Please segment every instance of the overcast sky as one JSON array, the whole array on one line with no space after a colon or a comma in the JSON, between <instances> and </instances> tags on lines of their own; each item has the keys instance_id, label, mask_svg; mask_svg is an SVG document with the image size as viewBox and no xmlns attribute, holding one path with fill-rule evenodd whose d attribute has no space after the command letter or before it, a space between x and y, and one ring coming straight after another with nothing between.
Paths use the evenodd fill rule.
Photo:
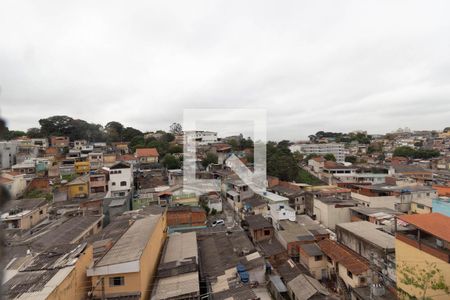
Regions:
<instances>
[{"instance_id":1,"label":"overcast sky","mask_svg":"<svg viewBox=\"0 0 450 300\"><path fill-rule=\"evenodd\" d=\"M38 126L38 119L62 114L102 124L112 120L144 130L167 129L173 121L182 122L183 108L249 108L268 109L268 137L272 139L301 139L319 130L338 131L366 130L372 133L381 133L407 126L413 129L442 129L450 124L450 1L270 1L160 1L3 1L0 6L0 112L10 128L23 130ZM231 132L245 130L239 127L225 129Z\"/></svg>"}]
</instances>

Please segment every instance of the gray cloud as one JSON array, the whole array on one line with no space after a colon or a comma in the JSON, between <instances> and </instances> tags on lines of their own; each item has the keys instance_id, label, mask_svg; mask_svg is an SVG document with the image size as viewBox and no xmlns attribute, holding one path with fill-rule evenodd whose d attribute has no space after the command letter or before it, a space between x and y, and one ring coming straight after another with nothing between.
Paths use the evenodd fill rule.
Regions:
<instances>
[{"instance_id":1,"label":"gray cloud","mask_svg":"<svg viewBox=\"0 0 450 300\"><path fill-rule=\"evenodd\" d=\"M415 129L440 129L450 125L450 36L450 20L447 16L450 6L449 1L375 1L371 2L349 1L344 4L333 1L320 2L292 1L264 3L260 1L196 1L127 2L106 1L86 2L39 1L3 1L0 13L0 109L10 128L25 129L37 125L37 119L57 114L64 114L102 124L113 119L142 130L167 129L172 121L181 121L183 108L265 108L268 112L268 136L272 139L298 139L320 130L349 131L359 129L380 133L406 126ZM235 132L243 128L231 125L225 132Z\"/></svg>"}]
</instances>

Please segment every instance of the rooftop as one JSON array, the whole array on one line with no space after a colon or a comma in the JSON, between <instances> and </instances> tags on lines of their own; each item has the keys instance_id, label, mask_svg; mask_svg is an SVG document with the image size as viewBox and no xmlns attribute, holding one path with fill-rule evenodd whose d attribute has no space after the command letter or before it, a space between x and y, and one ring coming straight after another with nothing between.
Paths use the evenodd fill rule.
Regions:
<instances>
[{"instance_id":1,"label":"rooftop","mask_svg":"<svg viewBox=\"0 0 450 300\"><path fill-rule=\"evenodd\" d=\"M257 246L259 247L261 253L266 257L268 257L280 254L284 252L286 252L286 250L282 245L276 238L271 238L273 239L266 240L259 242L257 242Z\"/></svg>"},{"instance_id":2,"label":"rooftop","mask_svg":"<svg viewBox=\"0 0 450 300\"><path fill-rule=\"evenodd\" d=\"M341 228L369 242L383 249L388 249L395 250L395 240L394 236L380 230L381 226L365 221L360 221L356 222L352 222L336 224L337 228Z\"/></svg>"},{"instance_id":3,"label":"rooftop","mask_svg":"<svg viewBox=\"0 0 450 300\"><path fill-rule=\"evenodd\" d=\"M188 232L186 233L174 233L170 235L167 244L162 262L166 263L174 261L179 261L184 259L193 257L197 258L198 254L196 232Z\"/></svg>"},{"instance_id":4,"label":"rooftop","mask_svg":"<svg viewBox=\"0 0 450 300\"><path fill-rule=\"evenodd\" d=\"M304 244L300 245L300 246L304 252L308 254L310 256L316 256L323 255L323 253L318 245L314 243L310 244Z\"/></svg>"},{"instance_id":5,"label":"rooftop","mask_svg":"<svg viewBox=\"0 0 450 300\"><path fill-rule=\"evenodd\" d=\"M7 212L12 209L31 210L36 209L45 205L49 203L43 198L37 198L35 199L30 199L12 200L8 201L1 207L0 211L3 212Z\"/></svg>"},{"instance_id":6,"label":"rooftop","mask_svg":"<svg viewBox=\"0 0 450 300\"><path fill-rule=\"evenodd\" d=\"M283 229L277 232L287 243L299 241L311 241L316 240L314 236L306 227L301 225L296 222L294 222L287 220L280 220L279 223Z\"/></svg>"},{"instance_id":7,"label":"rooftop","mask_svg":"<svg viewBox=\"0 0 450 300\"><path fill-rule=\"evenodd\" d=\"M430 213L428 214L424 214L404 215L398 216L398 220L399 219L433 235L450 243L450 217L448 217L439 213Z\"/></svg>"},{"instance_id":8,"label":"rooftop","mask_svg":"<svg viewBox=\"0 0 450 300\"><path fill-rule=\"evenodd\" d=\"M319 281L314 278L304 274L300 274L292 280L287 283L288 287L292 290L298 300L306 300L310 299L314 296L318 295L327 296L330 294L325 287L321 285ZM315 296L314 299L318 299Z\"/></svg>"},{"instance_id":9,"label":"rooftop","mask_svg":"<svg viewBox=\"0 0 450 300\"><path fill-rule=\"evenodd\" d=\"M159 154L156 148L139 148L137 149L136 150L136 155L138 158L143 157L158 157L159 155Z\"/></svg>"},{"instance_id":10,"label":"rooftop","mask_svg":"<svg viewBox=\"0 0 450 300\"><path fill-rule=\"evenodd\" d=\"M356 200L348 199L342 199L332 196L328 197L320 198L315 198L315 200L317 200L327 205L332 205L351 206L357 206L358 202Z\"/></svg>"},{"instance_id":11,"label":"rooftop","mask_svg":"<svg viewBox=\"0 0 450 300\"><path fill-rule=\"evenodd\" d=\"M161 216L159 215L152 215L138 220L137 219L134 223L122 236L105 255L103 258L98 261L95 267L107 266L121 263L134 261L140 259L141 256L154 230L157 223Z\"/></svg>"},{"instance_id":12,"label":"rooftop","mask_svg":"<svg viewBox=\"0 0 450 300\"><path fill-rule=\"evenodd\" d=\"M404 213L402 213L388 208L382 207L365 207L361 206L359 207L354 207L350 208L350 210L355 211L361 214L368 216L375 217L379 218L392 217L396 215L400 215Z\"/></svg>"},{"instance_id":13,"label":"rooftop","mask_svg":"<svg viewBox=\"0 0 450 300\"><path fill-rule=\"evenodd\" d=\"M272 224L261 215L250 215L245 217L245 222L246 220L249 225L249 228L253 230L268 228L272 228L273 227Z\"/></svg>"},{"instance_id":14,"label":"rooftop","mask_svg":"<svg viewBox=\"0 0 450 300\"><path fill-rule=\"evenodd\" d=\"M81 235L88 230L93 226L97 226L96 224L103 219L103 216L78 216L72 217L61 224L51 228L46 232L31 243L32 248L33 250L40 249L46 249L57 245L66 244L76 243Z\"/></svg>"},{"instance_id":15,"label":"rooftop","mask_svg":"<svg viewBox=\"0 0 450 300\"><path fill-rule=\"evenodd\" d=\"M66 184L69 185L76 185L85 184L89 182L89 175L82 175L84 176L80 176L74 179L68 183Z\"/></svg>"},{"instance_id":16,"label":"rooftop","mask_svg":"<svg viewBox=\"0 0 450 300\"><path fill-rule=\"evenodd\" d=\"M220 233L209 236L199 240L199 247L202 264L201 266L206 276L214 278L225 274L225 271L231 268L235 268L238 263L242 263L248 270L265 263L263 257L253 259L249 259L246 257L257 252L255 248L244 231L233 232L232 234ZM245 256L242 254L248 254Z\"/></svg>"},{"instance_id":17,"label":"rooftop","mask_svg":"<svg viewBox=\"0 0 450 300\"><path fill-rule=\"evenodd\" d=\"M341 264L351 272L354 274L359 275L369 270L369 264L363 258L358 255L354 253L349 249L342 245L341 245L334 241L327 239L322 240L317 243L321 249L325 254Z\"/></svg>"},{"instance_id":18,"label":"rooftop","mask_svg":"<svg viewBox=\"0 0 450 300\"><path fill-rule=\"evenodd\" d=\"M197 240L195 231L186 233L175 233L170 235L165 247L158 270L158 279L153 299L166 299L170 297L178 297L184 295L191 295L194 297L200 293L197 263Z\"/></svg>"}]
</instances>

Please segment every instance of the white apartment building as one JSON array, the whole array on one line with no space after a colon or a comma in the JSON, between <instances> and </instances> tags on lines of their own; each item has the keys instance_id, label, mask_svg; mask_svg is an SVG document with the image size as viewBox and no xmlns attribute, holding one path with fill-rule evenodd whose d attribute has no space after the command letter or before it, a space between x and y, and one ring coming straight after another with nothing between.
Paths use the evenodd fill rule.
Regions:
<instances>
[{"instance_id":1,"label":"white apartment building","mask_svg":"<svg viewBox=\"0 0 450 300\"><path fill-rule=\"evenodd\" d=\"M211 143L215 143L218 142L217 133L218 132L204 131L184 131L184 137L186 142L191 143L195 142L198 145L207 145Z\"/></svg>"},{"instance_id":2,"label":"white apartment building","mask_svg":"<svg viewBox=\"0 0 450 300\"><path fill-rule=\"evenodd\" d=\"M311 154L317 154L323 156L329 153L334 155L338 163L343 163L345 160L345 149L344 144L340 143L328 143L324 144L294 144L289 147L292 152L298 151L299 152L306 155Z\"/></svg>"},{"instance_id":3,"label":"white apartment building","mask_svg":"<svg viewBox=\"0 0 450 300\"><path fill-rule=\"evenodd\" d=\"M127 163L123 162L119 162L108 168L103 168L109 171L108 193L105 197L119 197L124 196L133 189L133 177L132 170L131 166Z\"/></svg>"}]
</instances>

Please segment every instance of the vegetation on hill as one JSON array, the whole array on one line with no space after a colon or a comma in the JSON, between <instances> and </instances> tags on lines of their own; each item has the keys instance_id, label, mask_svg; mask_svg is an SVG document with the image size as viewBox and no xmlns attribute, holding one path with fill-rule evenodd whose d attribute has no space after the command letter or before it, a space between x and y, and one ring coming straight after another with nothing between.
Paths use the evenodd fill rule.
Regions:
<instances>
[{"instance_id":1,"label":"vegetation on hill","mask_svg":"<svg viewBox=\"0 0 450 300\"><path fill-rule=\"evenodd\" d=\"M440 152L438 150L422 149L417 149L417 150L411 147L407 146L400 146L395 149L393 155L396 156L412 158L423 159L427 159L440 156Z\"/></svg>"}]
</instances>

